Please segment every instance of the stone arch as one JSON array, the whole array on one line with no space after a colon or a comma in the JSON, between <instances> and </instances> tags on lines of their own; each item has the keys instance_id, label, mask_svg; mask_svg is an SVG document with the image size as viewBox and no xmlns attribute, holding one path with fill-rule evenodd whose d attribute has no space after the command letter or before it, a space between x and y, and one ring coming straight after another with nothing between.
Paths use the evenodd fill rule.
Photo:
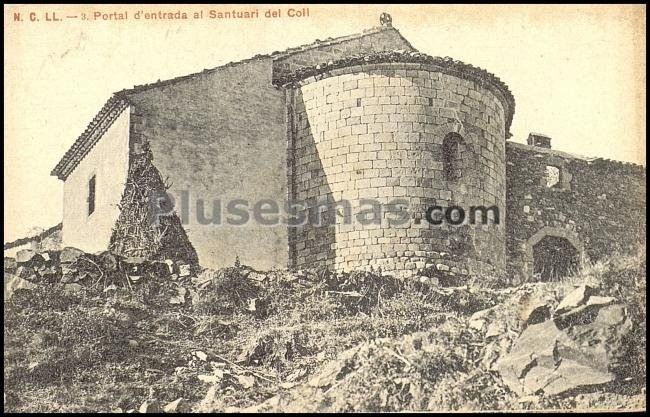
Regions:
<instances>
[{"instance_id":1,"label":"stone arch","mask_svg":"<svg viewBox=\"0 0 650 417\"><path fill-rule=\"evenodd\" d=\"M453 175L449 175L447 162L449 149L449 145L453 144L457 146L456 150L458 150L458 146L462 146L465 150L462 154L463 158L459 158L460 152L454 152L454 164L453 171L461 171L461 175L463 175L462 171L464 167L465 160L471 157L467 151L474 141L469 139L461 121L456 119L440 125L435 126L434 131L434 139L435 143L441 145L442 149L442 159L444 175L446 180L451 180L452 185L458 179Z\"/></svg>"},{"instance_id":2,"label":"stone arch","mask_svg":"<svg viewBox=\"0 0 650 417\"><path fill-rule=\"evenodd\" d=\"M459 135L464 138L467 136L463 125L459 120L455 120L436 126L434 130L434 135L441 145L443 140L447 135L454 133Z\"/></svg>"},{"instance_id":3,"label":"stone arch","mask_svg":"<svg viewBox=\"0 0 650 417\"><path fill-rule=\"evenodd\" d=\"M585 253L584 246L576 234L568 230L560 228L547 226L541 229L528 239L524 245L524 273L528 281L533 280L534 268L534 247L544 239L550 237L560 238L565 240L578 252L578 266L582 266L585 261Z\"/></svg>"}]
</instances>

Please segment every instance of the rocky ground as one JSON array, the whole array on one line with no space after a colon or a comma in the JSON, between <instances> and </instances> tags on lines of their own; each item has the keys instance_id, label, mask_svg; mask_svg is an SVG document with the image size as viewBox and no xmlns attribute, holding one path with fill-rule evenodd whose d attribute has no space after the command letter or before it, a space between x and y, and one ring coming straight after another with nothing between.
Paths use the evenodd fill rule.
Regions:
<instances>
[{"instance_id":1,"label":"rocky ground","mask_svg":"<svg viewBox=\"0 0 650 417\"><path fill-rule=\"evenodd\" d=\"M93 255L67 248L60 252L36 253L24 250L15 260L5 258L4 357L5 412L71 412L380 411L423 410L645 409L645 280L645 254L613 257L558 283L528 283L514 288L490 288L478 279L464 287L440 287L435 279L420 277L406 282L366 272L335 274L319 270L259 272L245 266L198 271L188 265L118 257L107 252Z\"/></svg>"}]
</instances>

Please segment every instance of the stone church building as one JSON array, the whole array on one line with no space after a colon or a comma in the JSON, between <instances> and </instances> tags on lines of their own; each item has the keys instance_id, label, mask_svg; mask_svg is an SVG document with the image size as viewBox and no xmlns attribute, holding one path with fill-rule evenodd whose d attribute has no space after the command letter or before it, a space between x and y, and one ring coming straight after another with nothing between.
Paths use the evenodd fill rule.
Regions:
<instances>
[{"instance_id":1,"label":"stone church building","mask_svg":"<svg viewBox=\"0 0 650 417\"><path fill-rule=\"evenodd\" d=\"M392 26L389 15L382 15L381 26L357 34L321 41L114 93L51 172L64 182L63 244L94 252L109 248L127 256L174 257L209 267L231 266L236 258L256 268L324 266L336 270L372 269L401 276L413 275L429 268L460 278L481 272L520 281L562 274L584 262L645 242L645 168L637 165L573 155L552 149L550 137L532 133L526 145L508 142L516 101L504 82L486 71L455 60L422 55ZM244 225L204 223L194 212L214 215L216 199L224 205L240 198L249 202L249 208L259 201L349 202L351 211L330 222L289 227L285 224L266 225L251 221ZM500 222L492 216L488 224L434 225L422 218L429 207L497 207ZM365 198L386 203L399 199L406 202L407 224L344 222L361 210ZM153 224L149 220L154 193L174 195L174 213ZM404 208L392 207L382 216L400 215Z\"/></svg>"}]
</instances>

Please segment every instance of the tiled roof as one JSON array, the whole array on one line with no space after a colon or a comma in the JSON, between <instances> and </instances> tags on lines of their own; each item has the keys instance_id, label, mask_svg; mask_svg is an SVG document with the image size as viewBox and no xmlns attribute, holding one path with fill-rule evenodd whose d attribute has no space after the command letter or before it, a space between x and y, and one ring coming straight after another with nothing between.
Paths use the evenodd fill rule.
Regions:
<instances>
[{"instance_id":1,"label":"tiled roof","mask_svg":"<svg viewBox=\"0 0 650 417\"><path fill-rule=\"evenodd\" d=\"M128 105L128 95L152 88L173 84L187 80L203 74L261 59L270 58L274 60L280 60L295 54L321 47L328 46L373 35L383 31L394 31L410 46L409 42L394 28L390 25L381 25L356 34L316 41L305 45L267 54L258 55L241 61L231 62L224 65L187 75L143 85L137 85L130 89L125 89L115 93L106 103L71 147L64 155L50 174L55 176L64 181L101 137L104 132Z\"/></svg>"},{"instance_id":2,"label":"tiled roof","mask_svg":"<svg viewBox=\"0 0 650 417\"><path fill-rule=\"evenodd\" d=\"M397 64L402 63L408 64L413 63L430 65L443 72L452 75L470 79L482 87L492 90L498 97L502 97L506 106L506 132L508 132L514 115L515 100L507 85L495 75L481 68L447 57L435 57L419 52L398 50L400 51L388 51L365 54L353 55L339 60L317 65L301 68L281 75L273 82L278 85L294 85L310 77L318 77L340 68L376 64L393 63Z\"/></svg>"},{"instance_id":3,"label":"tiled roof","mask_svg":"<svg viewBox=\"0 0 650 417\"><path fill-rule=\"evenodd\" d=\"M123 98L117 95L113 95L105 104L89 124L84 131L76 140L70 149L66 152L62 158L51 172L51 176L57 176L60 180L65 180L78 164L90 151L99 140L105 132L119 116L129 103Z\"/></svg>"},{"instance_id":4,"label":"tiled roof","mask_svg":"<svg viewBox=\"0 0 650 417\"><path fill-rule=\"evenodd\" d=\"M407 45L413 49L411 45L401 34L398 30L389 25L385 25L365 30L360 33L322 40L318 39L311 43L296 47L289 48L283 51L275 51L270 54L259 54L247 59L239 61L233 61L217 67L203 70L203 71L156 82L142 85L137 85L130 89L121 90L119 93L124 94L136 93L148 89L173 84L204 74L211 73L226 68L262 59L270 58L276 61L284 59L296 54L322 47L325 47L373 35L385 31L394 31Z\"/></svg>"}]
</instances>

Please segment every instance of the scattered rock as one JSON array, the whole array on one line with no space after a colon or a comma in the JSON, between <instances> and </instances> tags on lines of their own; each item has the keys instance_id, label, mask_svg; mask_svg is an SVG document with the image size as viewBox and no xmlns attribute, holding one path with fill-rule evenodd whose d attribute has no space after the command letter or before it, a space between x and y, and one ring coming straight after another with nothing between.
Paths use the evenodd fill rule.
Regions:
<instances>
[{"instance_id":1,"label":"scattered rock","mask_svg":"<svg viewBox=\"0 0 650 417\"><path fill-rule=\"evenodd\" d=\"M4 275L4 300L6 301L10 299L17 290L31 290L37 287L37 285L18 276L6 273Z\"/></svg>"},{"instance_id":2,"label":"scattered rock","mask_svg":"<svg viewBox=\"0 0 650 417\"><path fill-rule=\"evenodd\" d=\"M588 298L593 294L594 288L587 285L581 285L576 289L568 294L559 304L555 310L555 314L561 314L565 312L575 308L585 303Z\"/></svg>"},{"instance_id":3,"label":"scattered rock","mask_svg":"<svg viewBox=\"0 0 650 417\"><path fill-rule=\"evenodd\" d=\"M190 295L191 304L194 306L199 304L201 299L199 293L196 291L192 289L189 289L188 291Z\"/></svg>"},{"instance_id":4,"label":"scattered rock","mask_svg":"<svg viewBox=\"0 0 650 417\"><path fill-rule=\"evenodd\" d=\"M305 368L301 368L288 375L286 379L288 381L293 381L297 380L307 374L307 370Z\"/></svg>"},{"instance_id":5,"label":"scattered rock","mask_svg":"<svg viewBox=\"0 0 650 417\"><path fill-rule=\"evenodd\" d=\"M612 303L616 301L617 300L613 297L612 297L591 296L587 301L586 305L607 305Z\"/></svg>"},{"instance_id":6,"label":"scattered rock","mask_svg":"<svg viewBox=\"0 0 650 417\"><path fill-rule=\"evenodd\" d=\"M73 263L82 255L84 255L84 252L76 248L72 247L66 247L61 250L59 257L60 263L65 264Z\"/></svg>"},{"instance_id":7,"label":"scattered rock","mask_svg":"<svg viewBox=\"0 0 650 417\"><path fill-rule=\"evenodd\" d=\"M21 278L32 280L36 280L36 273L34 269L29 266L21 265L16 269L15 274L17 276Z\"/></svg>"},{"instance_id":8,"label":"scattered rock","mask_svg":"<svg viewBox=\"0 0 650 417\"><path fill-rule=\"evenodd\" d=\"M31 262L32 260L37 254L34 250L28 249L23 249L19 251L18 251L16 255L16 262L19 264L23 264Z\"/></svg>"},{"instance_id":9,"label":"scattered rock","mask_svg":"<svg viewBox=\"0 0 650 417\"><path fill-rule=\"evenodd\" d=\"M470 318L468 323L469 327L477 330L482 331L486 326L488 320L488 316L491 314L493 309L484 309L486 310L481 310L474 313Z\"/></svg>"},{"instance_id":10,"label":"scattered rock","mask_svg":"<svg viewBox=\"0 0 650 417\"><path fill-rule=\"evenodd\" d=\"M219 382L222 378L217 375L212 374L214 375L198 375L197 378L201 381L206 383L213 384Z\"/></svg>"},{"instance_id":11,"label":"scattered rock","mask_svg":"<svg viewBox=\"0 0 650 417\"><path fill-rule=\"evenodd\" d=\"M486 339L502 335L503 334L507 331L507 324L503 322L499 321L494 321L490 323L489 323L486 330L485 337Z\"/></svg>"},{"instance_id":12,"label":"scattered rock","mask_svg":"<svg viewBox=\"0 0 650 417\"><path fill-rule=\"evenodd\" d=\"M254 376L240 375L236 375L235 377L241 386L245 389L249 389L255 386L256 384L256 380Z\"/></svg>"},{"instance_id":13,"label":"scattered rock","mask_svg":"<svg viewBox=\"0 0 650 417\"><path fill-rule=\"evenodd\" d=\"M266 275L253 271L248 274L247 278L258 282L264 282L266 279Z\"/></svg>"},{"instance_id":14,"label":"scattered rock","mask_svg":"<svg viewBox=\"0 0 650 417\"><path fill-rule=\"evenodd\" d=\"M221 404L218 394L218 385L212 385L208 390L205 396L198 406L195 411L203 413L213 412L218 409Z\"/></svg>"},{"instance_id":15,"label":"scattered rock","mask_svg":"<svg viewBox=\"0 0 650 417\"><path fill-rule=\"evenodd\" d=\"M207 269L200 273L197 277L192 277L191 280L192 284L196 286L197 288L202 289L208 286L213 280L215 276L215 271Z\"/></svg>"},{"instance_id":16,"label":"scattered rock","mask_svg":"<svg viewBox=\"0 0 650 417\"><path fill-rule=\"evenodd\" d=\"M521 320L528 325L541 323L551 317L551 306L554 300L550 296L539 293L533 293L529 296L525 296L521 298L521 306L518 311L518 315Z\"/></svg>"},{"instance_id":17,"label":"scattered rock","mask_svg":"<svg viewBox=\"0 0 650 417\"><path fill-rule=\"evenodd\" d=\"M193 356L202 361L207 361L208 359L208 354L202 351L194 351L193 354Z\"/></svg>"},{"instance_id":18,"label":"scattered rock","mask_svg":"<svg viewBox=\"0 0 650 417\"><path fill-rule=\"evenodd\" d=\"M64 284L64 292L68 294L75 294L79 292L83 289L83 286L77 283L72 283L68 284Z\"/></svg>"},{"instance_id":19,"label":"scattered rock","mask_svg":"<svg viewBox=\"0 0 650 417\"><path fill-rule=\"evenodd\" d=\"M191 411L191 408L187 400L181 397L174 401L167 404L162 410L166 413L186 413Z\"/></svg>"},{"instance_id":20,"label":"scattered rock","mask_svg":"<svg viewBox=\"0 0 650 417\"><path fill-rule=\"evenodd\" d=\"M174 296L170 298L169 303L172 304L179 304L181 305L185 303L185 296L187 292L187 290L183 287L178 286L180 287L177 287L177 295Z\"/></svg>"},{"instance_id":21,"label":"scattered rock","mask_svg":"<svg viewBox=\"0 0 650 417\"><path fill-rule=\"evenodd\" d=\"M614 381L616 376L614 371L623 366L626 357L625 338L632 329L631 321L626 317L624 306L593 304L590 309L576 307L585 302L583 287L563 306L564 311L571 306L583 312L589 310L595 314L588 320L569 322L566 327L556 326L556 320L549 320L527 327L517 339L509 353L501 357L495 365L503 380L510 389L520 395L538 394L555 395L579 388L591 387Z\"/></svg>"},{"instance_id":22,"label":"scattered rock","mask_svg":"<svg viewBox=\"0 0 650 417\"><path fill-rule=\"evenodd\" d=\"M8 257L4 257L4 270L5 272L14 273L17 267L17 263L15 259L16 258Z\"/></svg>"},{"instance_id":23,"label":"scattered rock","mask_svg":"<svg viewBox=\"0 0 650 417\"><path fill-rule=\"evenodd\" d=\"M149 400L147 401L146 401L141 405L139 409L139 413L160 413L163 411L158 401L154 400Z\"/></svg>"},{"instance_id":24,"label":"scattered rock","mask_svg":"<svg viewBox=\"0 0 650 417\"><path fill-rule=\"evenodd\" d=\"M179 276L181 277L185 277L191 275L191 266L187 264L180 264L179 267Z\"/></svg>"}]
</instances>

